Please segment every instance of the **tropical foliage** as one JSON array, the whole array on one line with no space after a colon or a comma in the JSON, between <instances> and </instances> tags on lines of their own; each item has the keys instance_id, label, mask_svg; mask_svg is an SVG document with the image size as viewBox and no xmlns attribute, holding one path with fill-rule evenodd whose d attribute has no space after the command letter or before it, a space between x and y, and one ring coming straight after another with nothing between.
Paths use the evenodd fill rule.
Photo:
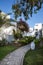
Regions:
<instances>
[{"instance_id":1,"label":"tropical foliage","mask_svg":"<svg viewBox=\"0 0 43 65\"><path fill-rule=\"evenodd\" d=\"M15 39L21 39L22 38L22 34L18 31L19 32L15 32L15 30L13 30L13 34Z\"/></svg>"},{"instance_id":2,"label":"tropical foliage","mask_svg":"<svg viewBox=\"0 0 43 65\"><path fill-rule=\"evenodd\" d=\"M31 43L34 39L34 37L30 36L26 36L24 37L20 40L18 42L22 45L26 45Z\"/></svg>"},{"instance_id":3,"label":"tropical foliage","mask_svg":"<svg viewBox=\"0 0 43 65\"><path fill-rule=\"evenodd\" d=\"M35 39L34 42L37 50L38 47L39 49L40 43L40 39Z\"/></svg>"},{"instance_id":4,"label":"tropical foliage","mask_svg":"<svg viewBox=\"0 0 43 65\"><path fill-rule=\"evenodd\" d=\"M14 0L14 4L13 3L12 7L14 14L15 18L17 18L17 17L22 15L22 12L26 20L27 18L28 20L29 16L31 16L31 18L33 13L37 13L37 11L41 9L43 1L43 0L18 0ZM15 2L16 1L16 4Z\"/></svg>"},{"instance_id":5,"label":"tropical foliage","mask_svg":"<svg viewBox=\"0 0 43 65\"><path fill-rule=\"evenodd\" d=\"M6 14L2 14L2 11L0 9L0 27L4 24L11 22L10 21L10 20L6 18L9 14L10 16L10 13Z\"/></svg>"},{"instance_id":6,"label":"tropical foliage","mask_svg":"<svg viewBox=\"0 0 43 65\"><path fill-rule=\"evenodd\" d=\"M4 24L3 19L1 13L2 11L0 9L0 27Z\"/></svg>"}]
</instances>

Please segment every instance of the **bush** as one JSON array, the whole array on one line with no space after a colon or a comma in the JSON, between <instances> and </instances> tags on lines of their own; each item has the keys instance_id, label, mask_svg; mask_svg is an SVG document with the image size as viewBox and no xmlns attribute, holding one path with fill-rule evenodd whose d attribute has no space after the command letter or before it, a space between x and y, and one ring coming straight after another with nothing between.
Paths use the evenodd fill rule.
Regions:
<instances>
[{"instance_id":1,"label":"bush","mask_svg":"<svg viewBox=\"0 0 43 65\"><path fill-rule=\"evenodd\" d=\"M30 36L29 35L28 40L29 43L33 41L34 39L34 37Z\"/></svg>"},{"instance_id":2,"label":"bush","mask_svg":"<svg viewBox=\"0 0 43 65\"><path fill-rule=\"evenodd\" d=\"M22 45L26 45L28 42L25 40L19 40L18 42Z\"/></svg>"},{"instance_id":3,"label":"bush","mask_svg":"<svg viewBox=\"0 0 43 65\"><path fill-rule=\"evenodd\" d=\"M40 40L39 39L35 39L34 41L36 48L39 48Z\"/></svg>"},{"instance_id":4,"label":"bush","mask_svg":"<svg viewBox=\"0 0 43 65\"><path fill-rule=\"evenodd\" d=\"M43 37L41 37L40 40L40 47L42 47L43 45Z\"/></svg>"},{"instance_id":5,"label":"bush","mask_svg":"<svg viewBox=\"0 0 43 65\"><path fill-rule=\"evenodd\" d=\"M19 39L17 38L21 39L22 38L22 34L18 32L14 32L14 31L13 29L13 34L15 39Z\"/></svg>"},{"instance_id":6,"label":"bush","mask_svg":"<svg viewBox=\"0 0 43 65\"><path fill-rule=\"evenodd\" d=\"M34 38L30 36L28 36L30 37L26 36L24 37L20 40L18 42L22 44L20 45L25 45L31 43L32 42Z\"/></svg>"},{"instance_id":7,"label":"bush","mask_svg":"<svg viewBox=\"0 0 43 65\"><path fill-rule=\"evenodd\" d=\"M2 40L0 40L0 46L2 46L6 45L6 40L4 39Z\"/></svg>"},{"instance_id":8,"label":"bush","mask_svg":"<svg viewBox=\"0 0 43 65\"><path fill-rule=\"evenodd\" d=\"M41 36L40 41L43 41L43 37L42 38Z\"/></svg>"}]
</instances>

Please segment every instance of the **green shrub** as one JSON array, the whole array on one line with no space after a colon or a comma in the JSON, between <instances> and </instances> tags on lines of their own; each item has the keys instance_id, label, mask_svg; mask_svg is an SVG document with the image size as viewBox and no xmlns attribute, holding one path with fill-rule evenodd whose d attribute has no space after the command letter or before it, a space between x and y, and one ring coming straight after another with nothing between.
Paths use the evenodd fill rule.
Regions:
<instances>
[{"instance_id":1,"label":"green shrub","mask_svg":"<svg viewBox=\"0 0 43 65\"><path fill-rule=\"evenodd\" d=\"M43 41L43 37L42 38L41 36L40 41Z\"/></svg>"},{"instance_id":2,"label":"green shrub","mask_svg":"<svg viewBox=\"0 0 43 65\"><path fill-rule=\"evenodd\" d=\"M22 38L22 34L20 33L15 33L14 36L15 39L17 39L20 38L18 39Z\"/></svg>"},{"instance_id":3,"label":"green shrub","mask_svg":"<svg viewBox=\"0 0 43 65\"><path fill-rule=\"evenodd\" d=\"M35 44L39 44L40 40L38 39L36 39L34 40Z\"/></svg>"},{"instance_id":4,"label":"green shrub","mask_svg":"<svg viewBox=\"0 0 43 65\"><path fill-rule=\"evenodd\" d=\"M0 40L0 46L2 46L6 45L6 40L4 39L2 40Z\"/></svg>"},{"instance_id":5,"label":"green shrub","mask_svg":"<svg viewBox=\"0 0 43 65\"><path fill-rule=\"evenodd\" d=\"M29 43L33 41L34 39L34 38L30 36L29 35L28 40Z\"/></svg>"},{"instance_id":6,"label":"green shrub","mask_svg":"<svg viewBox=\"0 0 43 65\"><path fill-rule=\"evenodd\" d=\"M25 40L19 40L18 42L22 45L26 45L28 42Z\"/></svg>"},{"instance_id":7,"label":"green shrub","mask_svg":"<svg viewBox=\"0 0 43 65\"><path fill-rule=\"evenodd\" d=\"M36 48L39 48L40 40L39 39L35 39L34 41Z\"/></svg>"},{"instance_id":8,"label":"green shrub","mask_svg":"<svg viewBox=\"0 0 43 65\"><path fill-rule=\"evenodd\" d=\"M26 39L30 40L29 39L33 41L34 39L34 37L30 36L25 36L24 39L28 38Z\"/></svg>"},{"instance_id":9,"label":"green shrub","mask_svg":"<svg viewBox=\"0 0 43 65\"><path fill-rule=\"evenodd\" d=\"M31 43L32 42L34 38L30 36L28 36L30 37L26 36L24 37L20 40L18 42L22 44L20 45L25 45Z\"/></svg>"},{"instance_id":10,"label":"green shrub","mask_svg":"<svg viewBox=\"0 0 43 65\"><path fill-rule=\"evenodd\" d=\"M40 47L42 47L43 45L43 37L40 37Z\"/></svg>"}]
</instances>

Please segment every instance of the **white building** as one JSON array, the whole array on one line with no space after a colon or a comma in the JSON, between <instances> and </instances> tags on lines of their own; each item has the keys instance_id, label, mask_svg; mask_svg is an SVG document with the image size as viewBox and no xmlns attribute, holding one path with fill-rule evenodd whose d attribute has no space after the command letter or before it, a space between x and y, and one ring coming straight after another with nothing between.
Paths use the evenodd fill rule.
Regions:
<instances>
[{"instance_id":1,"label":"white building","mask_svg":"<svg viewBox=\"0 0 43 65\"><path fill-rule=\"evenodd\" d=\"M30 34L32 31L33 33L33 28L31 26L29 29Z\"/></svg>"},{"instance_id":2,"label":"white building","mask_svg":"<svg viewBox=\"0 0 43 65\"><path fill-rule=\"evenodd\" d=\"M1 41L3 37L9 42L10 42L14 40L13 34L13 30L17 31L17 24L18 23L14 22L9 23L11 24L11 26L6 24L7 25L3 25L0 29L0 39ZM38 23L36 24L35 24L34 28L29 28L29 32L24 32L23 36L33 36L33 38L36 34L37 32L38 37L38 39L41 34L43 37L43 24L42 23ZM3 19L5 15L6 17L6 19L10 19L10 15L8 15L3 12L0 13L0 14L2 17Z\"/></svg>"},{"instance_id":3,"label":"white building","mask_svg":"<svg viewBox=\"0 0 43 65\"><path fill-rule=\"evenodd\" d=\"M10 15L7 14L3 12L0 13L0 14L2 17L2 18L6 17L6 19L10 19Z\"/></svg>"},{"instance_id":4,"label":"white building","mask_svg":"<svg viewBox=\"0 0 43 65\"><path fill-rule=\"evenodd\" d=\"M31 36L35 37L35 30L34 32L33 28L30 27L29 30L29 32L24 32L23 36Z\"/></svg>"},{"instance_id":5,"label":"white building","mask_svg":"<svg viewBox=\"0 0 43 65\"><path fill-rule=\"evenodd\" d=\"M14 26L14 30L17 31L17 22L10 22L11 25Z\"/></svg>"},{"instance_id":6,"label":"white building","mask_svg":"<svg viewBox=\"0 0 43 65\"><path fill-rule=\"evenodd\" d=\"M25 31L24 36L33 36L33 37L37 36L38 39L40 36L43 36L43 24L41 23L36 23L34 27L35 28L29 28L29 32L26 33Z\"/></svg>"},{"instance_id":7,"label":"white building","mask_svg":"<svg viewBox=\"0 0 43 65\"><path fill-rule=\"evenodd\" d=\"M42 28L42 23L37 23L36 25L35 23L34 30L37 31L35 30L40 31Z\"/></svg>"},{"instance_id":8,"label":"white building","mask_svg":"<svg viewBox=\"0 0 43 65\"><path fill-rule=\"evenodd\" d=\"M13 32L14 26L11 26L7 28L3 31L4 33L4 37L8 42L12 42L14 39Z\"/></svg>"},{"instance_id":9,"label":"white building","mask_svg":"<svg viewBox=\"0 0 43 65\"><path fill-rule=\"evenodd\" d=\"M43 24L41 23L36 23L38 24L35 24L34 28L35 34L37 35L37 39L38 38L43 35L42 31L43 27Z\"/></svg>"},{"instance_id":10,"label":"white building","mask_svg":"<svg viewBox=\"0 0 43 65\"><path fill-rule=\"evenodd\" d=\"M4 37L8 42L10 42L14 39L13 34L13 28L15 31L15 27L13 26L9 26L11 25L4 23L6 24L2 24L4 25L0 28L0 39L1 41ZM7 21L9 19L10 21L10 15L5 14L7 13L1 12L0 13L0 17L1 15L3 20L4 16Z\"/></svg>"},{"instance_id":11,"label":"white building","mask_svg":"<svg viewBox=\"0 0 43 65\"><path fill-rule=\"evenodd\" d=\"M6 28L4 25L3 27L1 27L0 39L1 40L4 38L5 39L9 42L10 42L14 41L13 30L15 30L14 26L10 26Z\"/></svg>"},{"instance_id":12,"label":"white building","mask_svg":"<svg viewBox=\"0 0 43 65\"><path fill-rule=\"evenodd\" d=\"M9 43L13 41L14 41L14 39L13 30L17 31L17 26L16 22L13 23L12 21L9 25L9 23L3 25L0 29L0 40L4 39L3 38L7 40ZM10 26L10 24L11 24L11 25Z\"/></svg>"}]
</instances>

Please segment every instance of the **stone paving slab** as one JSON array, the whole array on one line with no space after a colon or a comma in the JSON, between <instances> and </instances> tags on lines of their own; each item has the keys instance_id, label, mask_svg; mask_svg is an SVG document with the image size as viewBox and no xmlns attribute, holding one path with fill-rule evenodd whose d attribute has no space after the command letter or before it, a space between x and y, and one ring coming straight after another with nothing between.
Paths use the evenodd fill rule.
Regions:
<instances>
[{"instance_id":1,"label":"stone paving slab","mask_svg":"<svg viewBox=\"0 0 43 65\"><path fill-rule=\"evenodd\" d=\"M28 45L21 47L18 49L7 55L0 63L0 65L23 65L23 60L25 55L28 50L30 50L30 45L28 43Z\"/></svg>"}]
</instances>

